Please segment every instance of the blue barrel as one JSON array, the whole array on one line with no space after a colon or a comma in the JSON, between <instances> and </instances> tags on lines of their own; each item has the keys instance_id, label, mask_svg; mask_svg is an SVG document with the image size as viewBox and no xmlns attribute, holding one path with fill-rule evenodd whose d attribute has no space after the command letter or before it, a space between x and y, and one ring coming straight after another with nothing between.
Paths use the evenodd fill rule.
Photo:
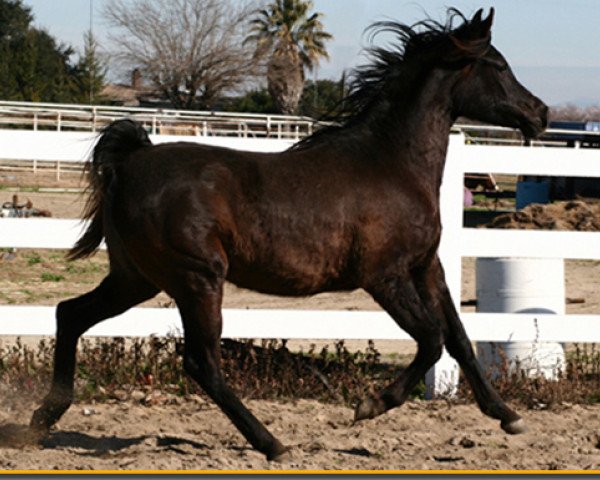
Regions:
<instances>
[{"instance_id":1,"label":"blue barrel","mask_svg":"<svg viewBox=\"0 0 600 480\"><path fill-rule=\"evenodd\" d=\"M529 181L525 181L517 182L516 191L516 209L519 210L530 204L535 203L545 204L549 202L550 181L546 180L541 182Z\"/></svg>"}]
</instances>

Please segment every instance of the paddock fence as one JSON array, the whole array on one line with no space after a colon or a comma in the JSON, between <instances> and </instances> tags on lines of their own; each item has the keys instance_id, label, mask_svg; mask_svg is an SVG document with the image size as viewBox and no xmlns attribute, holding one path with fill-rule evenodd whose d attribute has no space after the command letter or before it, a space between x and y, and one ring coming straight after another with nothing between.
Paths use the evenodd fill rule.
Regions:
<instances>
[{"instance_id":1,"label":"paddock fence","mask_svg":"<svg viewBox=\"0 0 600 480\"><path fill-rule=\"evenodd\" d=\"M0 128L11 129L28 129L36 131L79 131L96 132L116 119L127 117L132 118L143 124L150 134L198 136L226 136L244 138L271 138L296 140L312 133L315 121L311 118L298 116L271 114L240 113L132 107L20 102L12 101L0 101Z\"/></svg>"},{"instance_id":2,"label":"paddock fence","mask_svg":"<svg viewBox=\"0 0 600 480\"><path fill-rule=\"evenodd\" d=\"M540 146L473 145L462 133L451 135L441 193L441 210L443 229L440 252L448 283L456 306L460 311L461 275L461 258L466 257L506 257L583 259L600 260L600 234L587 232L476 229L463 227L463 177L466 172L487 172L521 175L600 177L600 155L597 150ZM408 336L383 311L327 311L255 309L251 310L224 309L224 338L344 339L407 340ZM600 342L600 315L522 314L460 313L471 340L500 342L517 341ZM80 162L90 152L96 136L89 132L0 130L0 158L21 161L44 161ZM86 225L72 219L0 218L0 248L42 248L63 249L70 248ZM101 323L86 333L90 336L133 336L164 335L181 331L181 324L176 310L165 308L134 308L120 316ZM0 309L0 335L53 335L55 331L54 307L26 305L2 305ZM185 140L259 151L281 151L294 142L290 139L190 136ZM427 374L430 393L441 393L442 386L458 376L458 367L445 357ZM174 136L156 135L151 138L157 143L182 139Z\"/></svg>"},{"instance_id":3,"label":"paddock fence","mask_svg":"<svg viewBox=\"0 0 600 480\"><path fill-rule=\"evenodd\" d=\"M81 149L81 145L90 146L89 138L111 122L125 117L134 119L141 123L155 141L195 141L193 137L203 137L202 143L231 146L236 149L241 145L248 149L263 151L273 151L268 146L273 140L295 142L311 134L314 130L331 123L319 121L304 116L184 110L154 108L0 101L0 146L18 145L18 149L0 154L0 170L42 172L52 172L57 180L67 174L80 174L83 163L89 152ZM569 136L582 135L579 131L555 129L548 130L548 137L528 142L511 128L465 124L456 124L452 132L465 134L467 143L471 144L523 146L527 143L533 146L567 146ZM32 150L19 148L28 138L41 148ZM4 141L6 135L23 135L21 141L9 142ZM600 139L600 132L582 132L588 137ZM49 142L61 144L63 148L48 146ZM245 143L240 139L253 139L257 142ZM77 142L73 133L78 133L81 142ZM556 140L562 136L564 140Z\"/></svg>"}]
</instances>

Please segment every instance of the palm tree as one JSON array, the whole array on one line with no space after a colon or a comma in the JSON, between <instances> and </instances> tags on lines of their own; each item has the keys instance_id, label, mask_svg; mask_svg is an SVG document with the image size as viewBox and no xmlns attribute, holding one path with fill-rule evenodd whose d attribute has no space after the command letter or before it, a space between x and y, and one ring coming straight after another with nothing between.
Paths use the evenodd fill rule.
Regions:
<instances>
[{"instance_id":1,"label":"palm tree","mask_svg":"<svg viewBox=\"0 0 600 480\"><path fill-rule=\"evenodd\" d=\"M315 13L308 15L313 6L312 0L274 0L266 8L258 11L257 16L251 23L251 33L246 40L256 42L258 55L268 55L267 73L268 90L281 113L294 114L297 110L304 86L304 69L313 70L319 63L319 58L329 58L324 42L334 37L324 30L320 19L323 14Z\"/></svg>"}]
</instances>

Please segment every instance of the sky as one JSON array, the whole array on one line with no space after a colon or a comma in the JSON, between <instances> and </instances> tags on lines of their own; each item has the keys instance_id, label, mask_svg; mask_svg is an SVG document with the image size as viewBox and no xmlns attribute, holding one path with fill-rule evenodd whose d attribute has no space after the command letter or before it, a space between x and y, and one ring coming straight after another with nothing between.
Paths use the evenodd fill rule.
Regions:
<instances>
[{"instance_id":1,"label":"sky","mask_svg":"<svg viewBox=\"0 0 600 480\"><path fill-rule=\"evenodd\" d=\"M316 74L318 78L339 79L341 73L366 62L361 52L370 45L363 31L372 23L379 20L391 19L411 24L428 16L437 20L445 20L447 6L456 7L468 17L479 8L487 10L493 6L496 12L492 32L492 42L505 56L520 81L535 94L550 105L574 104L580 106L600 105L600 0L420 0L415 1L395 0L313 0L314 10L324 14L323 22L326 30L335 37L327 46L331 60L322 62ZM100 13L107 0L23 0L24 5L30 6L36 27L42 27L59 41L82 50L84 33L90 28L90 11L94 34L102 45L105 41L108 28Z\"/></svg>"}]
</instances>

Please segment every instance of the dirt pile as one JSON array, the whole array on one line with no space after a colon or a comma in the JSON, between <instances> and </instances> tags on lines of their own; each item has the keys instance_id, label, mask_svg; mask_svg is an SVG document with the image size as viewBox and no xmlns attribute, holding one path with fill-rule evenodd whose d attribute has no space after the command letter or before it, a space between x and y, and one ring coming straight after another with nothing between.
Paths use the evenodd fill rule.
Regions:
<instances>
[{"instance_id":1,"label":"dirt pile","mask_svg":"<svg viewBox=\"0 0 600 480\"><path fill-rule=\"evenodd\" d=\"M497 216L494 220L485 226L488 228L519 229L569 230L584 231L600 231L600 202L586 202L578 200L559 202L545 205L533 204L513 213L509 213Z\"/></svg>"}]
</instances>

